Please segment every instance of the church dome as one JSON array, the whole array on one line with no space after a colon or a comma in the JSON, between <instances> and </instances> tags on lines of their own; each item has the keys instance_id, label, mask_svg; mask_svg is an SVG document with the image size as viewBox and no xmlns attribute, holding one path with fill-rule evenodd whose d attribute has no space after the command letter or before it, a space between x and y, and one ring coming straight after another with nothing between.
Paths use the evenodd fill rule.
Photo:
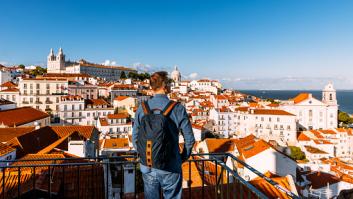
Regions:
<instances>
[{"instance_id":1,"label":"church dome","mask_svg":"<svg viewBox=\"0 0 353 199\"><path fill-rule=\"evenodd\" d=\"M176 65L174 71L172 71L171 76L172 79L176 82L180 82L181 80L181 74Z\"/></svg>"}]
</instances>

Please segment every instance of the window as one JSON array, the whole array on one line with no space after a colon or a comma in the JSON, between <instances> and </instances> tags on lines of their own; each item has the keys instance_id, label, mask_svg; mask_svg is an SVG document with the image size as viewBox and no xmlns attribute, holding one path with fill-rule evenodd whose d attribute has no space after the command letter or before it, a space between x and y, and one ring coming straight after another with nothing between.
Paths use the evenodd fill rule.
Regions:
<instances>
[{"instance_id":1,"label":"window","mask_svg":"<svg viewBox=\"0 0 353 199\"><path fill-rule=\"evenodd\" d=\"M329 98L330 102L331 101L333 100L333 96L332 93L330 93Z\"/></svg>"},{"instance_id":2,"label":"window","mask_svg":"<svg viewBox=\"0 0 353 199\"><path fill-rule=\"evenodd\" d=\"M36 85L36 89L40 89L40 84L37 83Z\"/></svg>"},{"instance_id":3,"label":"window","mask_svg":"<svg viewBox=\"0 0 353 199\"><path fill-rule=\"evenodd\" d=\"M27 84L25 84L23 85L24 89L27 89Z\"/></svg>"}]
</instances>

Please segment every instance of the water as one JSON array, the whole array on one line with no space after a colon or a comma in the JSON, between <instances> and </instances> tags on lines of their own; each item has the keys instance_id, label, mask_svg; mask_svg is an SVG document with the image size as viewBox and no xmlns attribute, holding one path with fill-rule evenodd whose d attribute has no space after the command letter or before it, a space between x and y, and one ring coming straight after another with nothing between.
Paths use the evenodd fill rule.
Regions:
<instances>
[{"instance_id":1,"label":"water","mask_svg":"<svg viewBox=\"0 0 353 199\"><path fill-rule=\"evenodd\" d=\"M269 98L284 100L288 99L293 98L297 95L302 92L307 92L312 93L315 98L321 100L322 96L322 92L318 90L308 90L304 91L296 90L241 90L241 92L247 94L256 96L264 99ZM337 93L337 98L339 106L339 110L347 112L351 114L353 114L353 90L338 90Z\"/></svg>"}]
</instances>

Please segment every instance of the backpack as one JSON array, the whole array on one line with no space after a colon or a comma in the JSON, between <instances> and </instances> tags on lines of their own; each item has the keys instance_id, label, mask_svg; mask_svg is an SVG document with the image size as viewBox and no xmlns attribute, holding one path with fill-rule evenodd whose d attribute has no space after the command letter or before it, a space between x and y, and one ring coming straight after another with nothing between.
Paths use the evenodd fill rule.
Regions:
<instances>
[{"instance_id":1,"label":"backpack","mask_svg":"<svg viewBox=\"0 0 353 199\"><path fill-rule=\"evenodd\" d=\"M165 110L154 109L151 111L146 100L140 104L143 109L144 115L141 119L139 127L137 131L137 150L140 156L140 163L151 168L166 170L170 159L173 158L173 154L175 154L175 145L178 145L178 141L173 139L173 134L178 134L179 131L176 125L169 117L170 113L177 103L174 101L170 101L164 109ZM160 113L155 113L156 110Z\"/></svg>"}]
</instances>

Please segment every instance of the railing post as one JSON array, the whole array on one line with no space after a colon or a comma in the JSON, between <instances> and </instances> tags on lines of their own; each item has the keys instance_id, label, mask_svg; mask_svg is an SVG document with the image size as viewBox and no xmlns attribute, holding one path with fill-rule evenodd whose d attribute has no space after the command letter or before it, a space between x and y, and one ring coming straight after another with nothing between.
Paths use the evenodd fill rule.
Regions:
<instances>
[{"instance_id":1,"label":"railing post","mask_svg":"<svg viewBox=\"0 0 353 199\"><path fill-rule=\"evenodd\" d=\"M78 164L77 169L77 188L78 186L77 194L77 198L80 199L80 167Z\"/></svg>"},{"instance_id":2,"label":"railing post","mask_svg":"<svg viewBox=\"0 0 353 199\"><path fill-rule=\"evenodd\" d=\"M65 198L65 166L63 166L62 169L62 177L63 191L63 198Z\"/></svg>"},{"instance_id":3,"label":"railing post","mask_svg":"<svg viewBox=\"0 0 353 199\"><path fill-rule=\"evenodd\" d=\"M48 179L48 197L51 198L51 168L49 164L48 166L48 176L49 174Z\"/></svg>"},{"instance_id":4,"label":"railing post","mask_svg":"<svg viewBox=\"0 0 353 199\"><path fill-rule=\"evenodd\" d=\"M218 176L217 172L218 173L217 169L218 171L217 164L217 160L215 160L215 198L217 199L218 197L218 190L217 183L218 185L217 180L217 174Z\"/></svg>"},{"instance_id":5,"label":"railing post","mask_svg":"<svg viewBox=\"0 0 353 199\"><path fill-rule=\"evenodd\" d=\"M95 197L94 185L95 181L96 180L98 179L94 179L95 174L94 176L95 169L94 168L94 164L92 164L91 167L91 193L92 199L96 198Z\"/></svg>"},{"instance_id":6,"label":"railing post","mask_svg":"<svg viewBox=\"0 0 353 199\"><path fill-rule=\"evenodd\" d=\"M2 177L2 187L3 199L5 199L5 168L2 168L2 172L3 176Z\"/></svg>"},{"instance_id":7,"label":"railing post","mask_svg":"<svg viewBox=\"0 0 353 199\"><path fill-rule=\"evenodd\" d=\"M21 198L21 195L20 191L21 187L21 174L20 167L18 167L18 191L17 189L18 193L18 198Z\"/></svg>"},{"instance_id":8,"label":"railing post","mask_svg":"<svg viewBox=\"0 0 353 199\"><path fill-rule=\"evenodd\" d=\"M204 198L204 188L205 174L205 167L204 160L202 160L202 199Z\"/></svg>"},{"instance_id":9,"label":"railing post","mask_svg":"<svg viewBox=\"0 0 353 199\"><path fill-rule=\"evenodd\" d=\"M33 181L33 188L34 198L36 198L36 168L34 165L33 170L33 175L32 173Z\"/></svg>"},{"instance_id":10,"label":"railing post","mask_svg":"<svg viewBox=\"0 0 353 199\"><path fill-rule=\"evenodd\" d=\"M227 199L229 199L229 171L227 171Z\"/></svg>"}]
</instances>

